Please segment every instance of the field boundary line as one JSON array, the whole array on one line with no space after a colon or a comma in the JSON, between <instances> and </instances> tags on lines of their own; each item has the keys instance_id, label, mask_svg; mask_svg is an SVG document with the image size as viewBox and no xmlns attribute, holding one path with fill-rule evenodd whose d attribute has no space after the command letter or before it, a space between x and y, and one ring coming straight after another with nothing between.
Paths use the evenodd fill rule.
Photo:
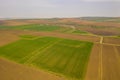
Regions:
<instances>
[{"instance_id":1,"label":"field boundary line","mask_svg":"<svg viewBox=\"0 0 120 80\"><path fill-rule=\"evenodd\" d=\"M33 40L41 38L42 37L37 37L33 38L29 39L31 38L22 38L20 39L29 40Z\"/></svg>"},{"instance_id":2,"label":"field boundary line","mask_svg":"<svg viewBox=\"0 0 120 80\"><path fill-rule=\"evenodd\" d=\"M102 80L103 74L102 73L103 73L102 69L103 71L102 67L103 69L103 63L102 65L103 56L102 58L103 54L102 56L103 52L102 54L103 45L101 45L101 79Z\"/></svg>"},{"instance_id":3,"label":"field boundary line","mask_svg":"<svg viewBox=\"0 0 120 80\"><path fill-rule=\"evenodd\" d=\"M120 44L116 44L106 43L101 43L101 44L106 45L116 46L120 46ZM100 42L94 42L92 43L97 43L98 44L99 43L100 44Z\"/></svg>"},{"instance_id":4,"label":"field boundary line","mask_svg":"<svg viewBox=\"0 0 120 80\"><path fill-rule=\"evenodd\" d=\"M102 72L103 74L102 69L103 71L102 66L103 68L102 61L102 53L103 45L101 43L100 47L99 58L99 80L102 80L103 75Z\"/></svg>"},{"instance_id":5,"label":"field boundary line","mask_svg":"<svg viewBox=\"0 0 120 80\"><path fill-rule=\"evenodd\" d=\"M76 30L75 26L68 26L72 29L71 30L67 31L67 33L71 33L75 31Z\"/></svg>"},{"instance_id":6,"label":"field boundary line","mask_svg":"<svg viewBox=\"0 0 120 80\"><path fill-rule=\"evenodd\" d=\"M103 43L101 44L107 45L116 46L120 46L119 44L113 44L107 43Z\"/></svg>"},{"instance_id":7,"label":"field boundary line","mask_svg":"<svg viewBox=\"0 0 120 80\"><path fill-rule=\"evenodd\" d=\"M26 64L30 63L35 59L36 59L38 55L42 52L43 52L48 49L50 48L61 41L62 40L59 40L57 41L51 45L47 47L41 51L40 52L36 52L36 54L30 58L24 63ZM39 51L39 50L38 49L38 51Z\"/></svg>"}]
</instances>

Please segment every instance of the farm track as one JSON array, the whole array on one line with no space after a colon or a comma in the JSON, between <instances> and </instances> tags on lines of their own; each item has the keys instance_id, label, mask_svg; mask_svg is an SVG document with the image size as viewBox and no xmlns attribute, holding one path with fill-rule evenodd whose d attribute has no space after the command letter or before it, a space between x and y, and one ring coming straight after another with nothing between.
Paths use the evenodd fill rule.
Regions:
<instances>
[{"instance_id":1,"label":"farm track","mask_svg":"<svg viewBox=\"0 0 120 80\"><path fill-rule=\"evenodd\" d=\"M100 49L99 56L99 79L102 80L103 74L103 61L102 63L103 57L103 52L102 54L103 49L103 45L100 45Z\"/></svg>"},{"instance_id":2,"label":"farm track","mask_svg":"<svg viewBox=\"0 0 120 80\"><path fill-rule=\"evenodd\" d=\"M104 43L103 42L103 37L101 35L100 40L100 44Z\"/></svg>"},{"instance_id":3,"label":"farm track","mask_svg":"<svg viewBox=\"0 0 120 80\"><path fill-rule=\"evenodd\" d=\"M105 43L101 43L104 45L115 46L120 46L120 44L115 44Z\"/></svg>"},{"instance_id":4,"label":"farm track","mask_svg":"<svg viewBox=\"0 0 120 80\"><path fill-rule=\"evenodd\" d=\"M100 53L101 51L100 59L100 63L99 61L100 65L100 78L98 79L103 80L114 80L112 79L117 80L119 80L120 79L119 75L120 77L120 58L119 54L120 54L116 48L116 46L119 46L114 44L115 45L111 45L107 44L109 45L103 44L101 46L101 50Z\"/></svg>"},{"instance_id":5,"label":"farm track","mask_svg":"<svg viewBox=\"0 0 120 80\"><path fill-rule=\"evenodd\" d=\"M119 54L120 54L117 49L117 48L115 47L120 46L120 44L113 44L115 43L111 44L109 42L107 43L102 43L102 41L104 41L102 37L101 36L100 45L101 43L100 57L99 55L100 59L99 62L100 60L99 64L100 62L100 74L99 72L100 76L99 79L102 80L114 80L112 79L117 80L119 80L120 79L119 75L120 77L120 59L118 58L120 58ZM113 60L115 64L112 63ZM108 69L107 67L108 65ZM111 56L108 56L109 55Z\"/></svg>"},{"instance_id":6,"label":"farm track","mask_svg":"<svg viewBox=\"0 0 120 80\"><path fill-rule=\"evenodd\" d=\"M67 31L67 33L71 33L75 31L76 29L76 27L74 26L68 26L72 29L69 31Z\"/></svg>"},{"instance_id":7,"label":"farm track","mask_svg":"<svg viewBox=\"0 0 120 80\"><path fill-rule=\"evenodd\" d=\"M100 47L99 60L99 79L102 80L103 74L103 62L102 64L103 56L103 52L102 54L103 48L103 44L102 46L103 40L105 38L101 37L100 42Z\"/></svg>"}]
</instances>

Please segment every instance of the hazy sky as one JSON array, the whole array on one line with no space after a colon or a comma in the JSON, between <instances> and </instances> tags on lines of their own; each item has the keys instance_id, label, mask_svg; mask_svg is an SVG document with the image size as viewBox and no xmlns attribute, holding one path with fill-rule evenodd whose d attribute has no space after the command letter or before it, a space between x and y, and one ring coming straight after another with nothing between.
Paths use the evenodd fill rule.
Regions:
<instances>
[{"instance_id":1,"label":"hazy sky","mask_svg":"<svg viewBox=\"0 0 120 80\"><path fill-rule=\"evenodd\" d=\"M73 17L90 16L120 16L120 0L0 0L0 18L43 18L60 17Z\"/></svg>"}]
</instances>

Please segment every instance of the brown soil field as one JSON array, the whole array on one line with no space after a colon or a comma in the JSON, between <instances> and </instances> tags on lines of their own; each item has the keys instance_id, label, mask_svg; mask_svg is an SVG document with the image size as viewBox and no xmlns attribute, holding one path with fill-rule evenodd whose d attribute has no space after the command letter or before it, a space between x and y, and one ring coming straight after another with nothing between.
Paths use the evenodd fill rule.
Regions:
<instances>
[{"instance_id":1,"label":"brown soil field","mask_svg":"<svg viewBox=\"0 0 120 80\"><path fill-rule=\"evenodd\" d=\"M104 43L113 44L120 45L120 38L116 38L108 37L104 37L103 42Z\"/></svg>"},{"instance_id":2,"label":"brown soil field","mask_svg":"<svg viewBox=\"0 0 120 80\"><path fill-rule=\"evenodd\" d=\"M22 19L24 20L20 19L22 20L6 20L2 21L1 19L0 23L1 21L1 25L10 26L16 26L23 25L36 24L55 24L57 22L55 22L51 20L52 21L48 20L41 19L35 20L34 19L32 20L27 19L29 20L25 19L27 20Z\"/></svg>"},{"instance_id":3,"label":"brown soil field","mask_svg":"<svg viewBox=\"0 0 120 80\"><path fill-rule=\"evenodd\" d=\"M8 25L19 25L24 24L22 25L27 24L32 24L30 23L34 24L38 23L37 24L41 23L45 23L50 24L48 23L52 24L55 23L53 24L57 23L58 25L58 23L63 24L74 23L75 24L84 25L91 26L89 25L100 26L113 27L120 27L120 23L108 22L98 22L92 21L82 20L75 18L63 18L55 20L51 19L52 20L48 19L50 20L46 19L33 19L29 20L31 19L21 20L4 20L3 22Z\"/></svg>"},{"instance_id":4,"label":"brown soil field","mask_svg":"<svg viewBox=\"0 0 120 80\"><path fill-rule=\"evenodd\" d=\"M21 21L10 20L6 20L2 22L4 23L1 25L10 26L16 26L23 25L32 24L27 22Z\"/></svg>"},{"instance_id":5,"label":"brown soil field","mask_svg":"<svg viewBox=\"0 0 120 80\"><path fill-rule=\"evenodd\" d=\"M7 33L3 31L2 33L0 30L0 46L2 46L10 43L15 41L19 39L16 35Z\"/></svg>"},{"instance_id":6,"label":"brown soil field","mask_svg":"<svg viewBox=\"0 0 120 80\"><path fill-rule=\"evenodd\" d=\"M102 58L102 71L101 69L102 73L102 77L101 75L102 79L103 80L120 80L120 64L119 59L120 55L119 57L118 54L116 51L116 47L114 46L107 45L103 45Z\"/></svg>"},{"instance_id":7,"label":"brown soil field","mask_svg":"<svg viewBox=\"0 0 120 80\"><path fill-rule=\"evenodd\" d=\"M87 26L89 27L81 27L78 29L85 31L98 35L110 36L113 35L111 36L115 35L115 36L120 34L120 31L117 31L120 29L114 28L109 28L109 29L108 31L108 27L100 28L94 28Z\"/></svg>"},{"instance_id":8,"label":"brown soil field","mask_svg":"<svg viewBox=\"0 0 120 80\"><path fill-rule=\"evenodd\" d=\"M91 36L85 35L81 35L67 34L60 33L52 32L38 32L34 34L37 34L35 35L46 36L50 36L63 38L74 39L78 40L82 40L92 42L99 42L100 38L96 36Z\"/></svg>"},{"instance_id":9,"label":"brown soil field","mask_svg":"<svg viewBox=\"0 0 120 80\"><path fill-rule=\"evenodd\" d=\"M0 59L0 80L64 80L66 79L59 76L57 76L53 74L51 74L47 72L40 70L38 70L34 68L32 68L22 65L12 62L9 61L5 59L1 58Z\"/></svg>"},{"instance_id":10,"label":"brown soil field","mask_svg":"<svg viewBox=\"0 0 120 80\"><path fill-rule=\"evenodd\" d=\"M116 47L119 53L119 57L120 55L120 46L118 46Z\"/></svg>"},{"instance_id":11,"label":"brown soil field","mask_svg":"<svg viewBox=\"0 0 120 80\"><path fill-rule=\"evenodd\" d=\"M89 61L88 65L87 72L85 79L86 80L120 80L120 46L115 46L115 44L113 45L105 44L101 44L97 43L99 44L94 44L94 47L93 47L91 55Z\"/></svg>"},{"instance_id":12,"label":"brown soil field","mask_svg":"<svg viewBox=\"0 0 120 80\"><path fill-rule=\"evenodd\" d=\"M82 20L75 18L61 18L63 19L58 19L58 22L61 23L69 23L67 22L71 23L69 22L76 24L85 25L90 26L88 25L101 26L114 27L120 27L120 23L108 22L98 22L92 21Z\"/></svg>"},{"instance_id":13,"label":"brown soil field","mask_svg":"<svg viewBox=\"0 0 120 80\"><path fill-rule=\"evenodd\" d=\"M57 19L23 19L3 20L0 21L0 25L11 26L25 25L32 24L44 24L55 25L59 26L64 27L65 24L67 27L71 26L75 26L76 30L78 28L84 31L86 31L96 35L101 35L108 36L113 35L111 36L116 35L120 35L120 30L119 32L120 28L120 23L108 22L98 22L92 21L82 20L75 18L61 18ZM108 29L109 27L109 31ZM83 26L85 27L82 27Z\"/></svg>"},{"instance_id":14,"label":"brown soil field","mask_svg":"<svg viewBox=\"0 0 120 80\"><path fill-rule=\"evenodd\" d=\"M100 52L99 54L100 50L100 44L94 44L90 57L89 61L86 75L85 80L99 80L99 56Z\"/></svg>"},{"instance_id":15,"label":"brown soil field","mask_svg":"<svg viewBox=\"0 0 120 80\"><path fill-rule=\"evenodd\" d=\"M100 37L94 36L90 35L92 36L86 35L82 35L68 34L61 33L53 32L41 32L29 31L15 30L0 30L0 32L7 33L7 34L10 33L8 34L22 35L31 35L44 36L50 36L64 38L72 39L81 40L93 42L99 42L100 41Z\"/></svg>"}]
</instances>

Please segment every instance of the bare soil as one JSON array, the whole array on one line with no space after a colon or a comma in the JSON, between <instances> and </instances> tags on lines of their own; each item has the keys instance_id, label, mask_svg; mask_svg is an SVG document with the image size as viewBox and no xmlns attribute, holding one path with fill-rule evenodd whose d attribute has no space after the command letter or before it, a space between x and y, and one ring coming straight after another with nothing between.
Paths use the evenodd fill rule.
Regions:
<instances>
[{"instance_id":1,"label":"bare soil","mask_svg":"<svg viewBox=\"0 0 120 80\"><path fill-rule=\"evenodd\" d=\"M2 46L10 43L18 40L20 38L14 34L10 34L3 31L2 33L0 30L0 46Z\"/></svg>"},{"instance_id":2,"label":"bare soil","mask_svg":"<svg viewBox=\"0 0 120 80\"><path fill-rule=\"evenodd\" d=\"M120 45L120 38L116 38L108 37L104 37L103 42L103 43L114 44Z\"/></svg>"},{"instance_id":3,"label":"bare soil","mask_svg":"<svg viewBox=\"0 0 120 80\"><path fill-rule=\"evenodd\" d=\"M113 36L120 35L120 32L116 29L118 28L109 28L109 29L108 31L108 27L101 28L97 28L87 27L81 27L83 28L78 28L80 29L84 31L85 31L98 35L111 36L112 35Z\"/></svg>"},{"instance_id":4,"label":"bare soil","mask_svg":"<svg viewBox=\"0 0 120 80\"><path fill-rule=\"evenodd\" d=\"M51 74L47 72L40 70L39 70L32 68L22 65L12 62L9 61L5 59L1 58L0 59L0 80L65 80L65 79L59 76L57 76L53 74Z\"/></svg>"},{"instance_id":5,"label":"bare soil","mask_svg":"<svg viewBox=\"0 0 120 80\"><path fill-rule=\"evenodd\" d=\"M15 30L0 30L0 32L12 34L14 34L18 36L19 35L31 35L44 36L50 36L63 38L74 39L78 40L82 40L92 42L99 42L100 41L100 37L94 36L90 35L92 36L88 35L82 35L68 34L61 33L53 32L43 32L29 31Z\"/></svg>"},{"instance_id":6,"label":"bare soil","mask_svg":"<svg viewBox=\"0 0 120 80\"><path fill-rule=\"evenodd\" d=\"M120 46L116 47L119 53L119 57L120 55Z\"/></svg>"},{"instance_id":7,"label":"bare soil","mask_svg":"<svg viewBox=\"0 0 120 80\"><path fill-rule=\"evenodd\" d=\"M87 71L86 75L85 80L99 80L99 56L100 48L100 44L94 44L91 54L89 60Z\"/></svg>"},{"instance_id":8,"label":"bare soil","mask_svg":"<svg viewBox=\"0 0 120 80\"><path fill-rule=\"evenodd\" d=\"M103 45L103 49L102 60L102 80L120 80L120 65L119 58L118 54L115 49L117 47L108 45Z\"/></svg>"},{"instance_id":9,"label":"bare soil","mask_svg":"<svg viewBox=\"0 0 120 80\"><path fill-rule=\"evenodd\" d=\"M87 72L85 79L86 80L120 80L120 46L115 46L115 44L113 45L101 44L97 43L99 44L95 44L92 50L92 51L88 65Z\"/></svg>"},{"instance_id":10,"label":"bare soil","mask_svg":"<svg viewBox=\"0 0 120 80\"><path fill-rule=\"evenodd\" d=\"M75 18L63 18L59 19L55 19L57 20L53 19L30 19L32 20L28 19L24 20L26 19L21 20L23 19L9 20L1 20L0 23L1 25L10 26L26 25L31 24L47 24L52 25L50 24L55 25L61 26L65 25L69 27L70 26L75 26L77 30L78 27L83 30L86 31L87 31L93 34L100 35L108 36L111 35L120 35L120 30L119 32L120 28L120 23L108 22L98 22L92 21L82 20ZM85 27L80 27L83 26ZM101 28L96 28L99 27ZM109 27L109 31L108 29Z\"/></svg>"},{"instance_id":11,"label":"bare soil","mask_svg":"<svg viewBox=\"0 0 120 80\"><path fill-rule=\"evenodd\" d=\"M30 19L32 20L28 19L24 20L26 19L21 20L23 19L20 19L16 20L18 19L14 20L3 20L4 24L6 25L10 25L14 26L15 25L19 25L24 24L22 25L27 24L32 24L30 23L35 24L43 23L44 25L44 23L47 24L53 24L57 23L58 24L78 24L76 25L80 24L79 25L94 26L99 26L114 27L120 27L120 23L108 22L98 22L92 21L82 20L75 18L63 18L55 20L51 19Z\"/></svg>"}]
</instances>

